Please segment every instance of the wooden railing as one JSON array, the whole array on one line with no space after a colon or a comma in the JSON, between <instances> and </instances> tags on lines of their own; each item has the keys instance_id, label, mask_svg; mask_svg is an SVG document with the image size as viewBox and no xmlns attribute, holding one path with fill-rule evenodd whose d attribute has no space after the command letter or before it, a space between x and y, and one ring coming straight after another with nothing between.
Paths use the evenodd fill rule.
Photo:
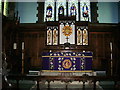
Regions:
<instances>
[{"instance_id":1,"label":"wooden railing","mask_svg":"<svg viewBox=\"0 0 120 90\"><path fill-rule=\"evenodd\" d=\"M16 80L17 88L18 90L19 88L19 81L22 80L28 80L37 81L37 90L40 90L39 83L40 81L44 80L48 82L48 90L50 90L50 82L53 81L62 81L66 83L66 90L68 89L68 84L67 83L74 81L82 81L83 82L83 86L82 89L85 90L85 83L87 80L91 80L93 83L93 90L96 90L96 82L99 81L114 81L114 90L117 90L116 87L118 81L120 81L120 77L116 76L34 76L20 75L10 75L6 77L11 80Z\"/></svg>"}]
</instances>

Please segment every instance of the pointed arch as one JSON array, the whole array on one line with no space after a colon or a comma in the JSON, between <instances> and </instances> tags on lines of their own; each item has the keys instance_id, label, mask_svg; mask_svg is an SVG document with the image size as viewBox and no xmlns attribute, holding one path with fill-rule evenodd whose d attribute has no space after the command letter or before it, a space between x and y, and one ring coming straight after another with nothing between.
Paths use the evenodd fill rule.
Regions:
<instances>
[{"instance_id":1,"label":"pointed arch","mask_svg":"<svg viewBox=\"0 0 120 90\"><path fill-rule=\"evenodd\" d=\"M56 21L57 21L60 19L58 18L61 10L63 12L62 15L66 15L66 0L56 0Z\"/></svg>"},{"instance_id":2,"label":"pointed arch","mask_svg":"<svg viewBox=\"0 0 120 90\"><path fill-rule=\"evenodd\" d=\"M88 33L87 29L84 29L83 32L83 45L88 45Z\"/></svg>"},{"instance_id":3,"label":"pointed arch","mask_svg":"<svg viewBox=\"0 0 120 90\"><path fill-rule=\"evenodd\" d=\"M79 19L78 10L78 0L68 0L68 16L76 16L76 21L80 20Z\"/></svg>"},{"instance_id":4,"label":"pointed arch","mask_svg":"<svg viewBox=\"0 0 120 90\"><path fill-rule=\"evenodd\" d=\"M52 45L52 31L53 30L49 29L47 31L47 45Z\"/></svg>"},{"instance_id":5,"label":"pointed arch","mask_svg":"<svg viewBox=\"0 0 120 90\"><path fill-rule=\"evenodd\" d=\"M77 15L76 7L73 3L70 9L70 15L73 16Z\"/></svg>"},{"instance_id":6,"label":"pointed arch","mask_svg":"<svg viewBox=\"0 0 120 90\"><path fill-rule=\"evenodd\" d=\"M44 21L54 21L54 10L55 4L54 0L45 0L45 4L44 7L45 5L44 10Z\"/></svg>"},{"instance_id":7,"label":"pointed arch","mask_svg":"<svg viewBox=\"0 0 120 90\"><path fill-rule=\"evenodd\" d=\"M91 21L91 15L90 12L91 14L90 9L90 0L81 0L80 3L80 21Z\"/></svg>"},{"instance_id":8,"label":"pointed arch","mask_svg":"<svg viewBox=\"0 0 120 90\"><path fill-rule=\"evenodd\" d=\"M58 31L59 30L55 29L53 31L53 45L58 45Z\"/></svg>"},{"instance_id":9,"label":"pointed arch","mask_svg":"<svg viewBox=\"0 0 120 90\"><path fill-rule=\"evenodd\" d=\"M82 31L83 30L79 29L77 31L77 45L82 45L82 36L83 38L82 34Z\"/></svg>"},{"instance_id":10,"label":"pointed arch","mask_svg":"<svg viewBox=\"0 0 120 90\"><path fill-rule=\"evenodd\" d=\"M46 17L52 17L52 7L53 6L49 5L46 10Z\"/></svg>"},{"instance_id":11,"label":"pointed arch","mask_svg":"<svg viewBox=\"0 0 120 90\"><path fill-rule=\"evenodd\" d=\"M58 10L59 12L58 11L59 15L64 15L64 7L61 5Z\"/></svg>"}]
</instances>

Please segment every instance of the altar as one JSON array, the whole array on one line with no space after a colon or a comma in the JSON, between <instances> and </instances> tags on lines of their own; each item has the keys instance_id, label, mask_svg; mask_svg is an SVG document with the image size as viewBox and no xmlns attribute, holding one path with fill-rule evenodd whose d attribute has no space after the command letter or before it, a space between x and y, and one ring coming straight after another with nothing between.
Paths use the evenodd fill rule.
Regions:
<instances>
[{"instance_id":1,"label":"altar","mask_svg":"<svg viewBox=\"0 0 120 90\"><path fill-rule=\"evenodd\" d=\"M91 71L92 69L92 52L44 52L42 55L42 70L47 71L51 71L66 72L71 72L86 71Z\"/></svg>"}]
</instances>

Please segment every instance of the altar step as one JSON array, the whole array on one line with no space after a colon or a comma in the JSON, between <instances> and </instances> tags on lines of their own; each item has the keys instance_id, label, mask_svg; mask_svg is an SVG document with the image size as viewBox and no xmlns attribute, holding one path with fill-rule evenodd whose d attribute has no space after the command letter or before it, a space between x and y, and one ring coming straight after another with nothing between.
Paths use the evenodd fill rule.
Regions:
<instances>
[{"instance_id":1,"label":"altar step","mask_svg":"<svg viewBox=\"0 0 120 90\"><path fill-rule=\"evenodd\" d=\"M79 72L81 71L76 72L78 71L73 72L69 72L65 71L67 72L57 71L48 71L50 70L44 71L36 71L30 70L28 75L35 75L33 76L37 75L36 76L42 75L40 76L81 76L85 74L87 74L89 76L106 76L106 72L104 71L83 71Z\"/></svg>"},{"instance_id":2,"label":"altar step","mask_svg":"<svg viewBox=\"0 0 120 90\"><path fill-rule=\"evenodd\" d=\"M96 76L96 72L41 72L41 76L84 76L82 75L87 74L89 76Z\"/></svg>"}]
</instances>

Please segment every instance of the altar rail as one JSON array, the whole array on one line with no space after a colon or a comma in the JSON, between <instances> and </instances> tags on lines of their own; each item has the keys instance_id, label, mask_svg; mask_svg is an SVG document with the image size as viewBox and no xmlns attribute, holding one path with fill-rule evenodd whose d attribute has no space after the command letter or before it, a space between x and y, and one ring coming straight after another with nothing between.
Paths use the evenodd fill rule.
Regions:
<instances>
[{"instance_id":1,"label":"altar rail","mask_svg":"<svg viewBox=\"0 0 120 90\"><path fill-rule=\"evenodd\" d=\"M116 76L86 76L88 75L80 76L35 76L21 75L10 75L8 76L7 77L7 78L12 80L16 80L17 88L17 90L19 89L19 81L22 80L28 80L37 81L37 90L40 90L39 83L40 81L44 80L48 82L48 90L50 90L50 82L53 81L64 81L62 82L69 83L67 82L78 81L82 81L83 83L83 90L85 90L85 83L87 80L91 80L93 83L93 90L96 90L96 82L99 81L103 81L101 80L106 81L114 81L114 90L118 90L116 87L118 81L120 81L120 77ZM67 83L66 85L66 90L68 90L68 89Z\"/></svg>"}]
</instances>

